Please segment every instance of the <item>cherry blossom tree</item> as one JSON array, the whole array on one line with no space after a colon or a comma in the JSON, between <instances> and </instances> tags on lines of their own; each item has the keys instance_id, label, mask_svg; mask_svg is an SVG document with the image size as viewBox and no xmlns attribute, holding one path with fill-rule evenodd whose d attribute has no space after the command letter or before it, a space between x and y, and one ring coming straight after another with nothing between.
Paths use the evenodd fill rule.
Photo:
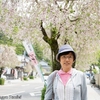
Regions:
<instances>
[{"instance_id":1,"label":"cherry blossom tree","mask_svg":"<svg viewBox=\"0 0 100 100\"><path fill-rule=\"evenodd\" d=\"M67 40L67 43L71 44L75 50L77 54L77 60L76 67L80 69L84 67L86 69L92 63L90 62L95 62L96 60L95 54L96 50L100 49L98 45L100 42L99 37L100 39L100 33L99 29L100 25L100 1L98 0L49 0L24 0L23 2L20 0L10 0L8 3L8 0L6 0L1 3L0 2L1 8L1 18L0 27L4 32L6 34L14 39L14 42L20 42L24 39L26 39L31 40L34 45L35 41L39 41L39 43L43 48L44 46L44 55L46 55L49 59L51 55L50 54L51 52L55 55L51 57L55 59L55 56L60 45L64 44L65 40ZM51 46L50 42L48 39L51 39L54 35L54 39L52 39L56 42L51 42L54 45L53 43L56 43L55 46ZM55 29L57 33L56 35L52 32L53 30L54 29ZM57 49L53 51L54 47L57 47ZM46 41L45 37L48 37ZM52 48L50 52L49 48ZM41 19L42 21L44 23L41 23ZM79 66L82 65L83 67Z\"/></svg>"}]
</instances>

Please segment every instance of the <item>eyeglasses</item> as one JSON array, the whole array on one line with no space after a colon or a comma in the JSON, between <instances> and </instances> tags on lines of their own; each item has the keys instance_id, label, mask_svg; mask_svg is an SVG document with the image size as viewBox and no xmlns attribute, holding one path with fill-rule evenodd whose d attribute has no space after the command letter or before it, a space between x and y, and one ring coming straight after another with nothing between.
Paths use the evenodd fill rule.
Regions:
<instances>
[{"instance_id":1,"label":"eyeglasses","mask_svg":"<svg viewBox=\"0 0 100 100\"><path fill-rule=\"evenodd\" d=\"M73 57L72 55L68 56L66 55L62 55L61 58L65 60L66 59L70 60L74 58Z\"/></svg>"}]
</instances>

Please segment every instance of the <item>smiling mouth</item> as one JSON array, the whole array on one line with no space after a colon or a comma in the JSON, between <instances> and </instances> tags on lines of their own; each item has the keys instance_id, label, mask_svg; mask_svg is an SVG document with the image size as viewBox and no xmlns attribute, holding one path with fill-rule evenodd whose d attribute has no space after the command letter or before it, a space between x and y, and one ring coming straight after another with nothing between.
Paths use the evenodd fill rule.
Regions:
<instances>
[{"instance_id":1,"label":"smiling mouth","mask_svg":"<svg viewBox=\"0 0 100 100\"><path fill-rule=\"evenodd\" d=\"M69 65L71 63L64 63L64 65Z\"/></svg>"}]
</instances>

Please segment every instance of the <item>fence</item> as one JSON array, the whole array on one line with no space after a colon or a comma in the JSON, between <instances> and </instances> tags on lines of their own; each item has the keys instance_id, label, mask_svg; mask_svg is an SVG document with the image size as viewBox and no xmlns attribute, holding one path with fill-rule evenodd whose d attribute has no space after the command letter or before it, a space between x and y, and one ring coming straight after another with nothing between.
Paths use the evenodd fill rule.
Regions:
<instances>
[{"instance_id":1,"label":"fence","mask_svg":"<svg viewBox=\"0 0 100 100\"><path fill-rule=\"evenodd\" d=\"M96 86L100 88L100 74L95 74Z\"/></svg>"}]
</instances>

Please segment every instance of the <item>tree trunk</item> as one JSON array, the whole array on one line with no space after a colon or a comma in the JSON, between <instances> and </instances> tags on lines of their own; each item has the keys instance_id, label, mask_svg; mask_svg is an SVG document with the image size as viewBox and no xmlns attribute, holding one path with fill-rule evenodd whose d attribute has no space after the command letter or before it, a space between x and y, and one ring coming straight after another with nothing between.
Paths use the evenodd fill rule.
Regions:
<instances>
[{"instance_id":1,"label":"tree trunk","mask_svg":"<svg viewBox=\"0 0 100 100\"><path fill-rule=\"evenodd\" d=\"M53 34L53 35L51 35L51 38L49 38L43 26L43 22L41 21L41 25L40 26L41 26L41 30L44 37L43 38L45 42L47 42L50 45L51 51L53 53L51 55L52 56L52 60L51 61L52 61L52 71L60 69L60 65L59 62L56 61L56 55L58 53L58 49L59 49L58 42L57 40L59 38L60 35L59 35L59 32L56 35L54 35L55 33L50 33ZM51 31L52 32L52 31ZM55 37L54 37L55 36Z\"/></svg>"}]
</instances>

